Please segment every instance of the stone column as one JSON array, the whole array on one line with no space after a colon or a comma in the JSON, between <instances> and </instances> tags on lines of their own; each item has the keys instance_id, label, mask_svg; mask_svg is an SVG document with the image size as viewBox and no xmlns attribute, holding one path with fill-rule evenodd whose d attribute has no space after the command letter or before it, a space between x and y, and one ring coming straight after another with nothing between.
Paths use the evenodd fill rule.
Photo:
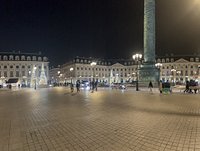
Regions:
<instances>
[{"instance_id":1,"label":"stone column","mask_svg":"<svg viewBox=\"0 0 200 151\"><path fill-rule=\"evenodd\" d=\"M155 0L144 0L144 62L150 64L154 64L155 62Z\"/></svg>"},{"instance_id":2,"label":"stone column","mask_svg":"<svg viewBox=\"0 0 200 151\"><path fill-rule=\"evenodd\" d=\"M156 61L155 60L155 20L155 0L144 0L144 61L139 70L139 74L140 80L139 78L140 84L140 85L144 86L148 86L148 84L151 80L154 85L157 85L159 80L159 71L155 66Z\"/></svg>"}]
</instances>

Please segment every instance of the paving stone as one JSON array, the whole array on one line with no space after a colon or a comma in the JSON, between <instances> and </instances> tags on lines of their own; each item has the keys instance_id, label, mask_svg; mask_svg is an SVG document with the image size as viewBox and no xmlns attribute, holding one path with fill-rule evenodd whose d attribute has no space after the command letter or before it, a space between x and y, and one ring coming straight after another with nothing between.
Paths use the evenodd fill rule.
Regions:
<instances>
[{"instance_id":1,"label":"paving stone","mask_svg":"<svg viewBox=\"0 0 200 151\"><path fill-rule=\"evenodd\" d=\"M125 91L105 89L101 89L97 92L93 93L87 91L71 94L67 88L52 88L48 89L40 89L36 90L28 89L24 89L17 91L6 91L0 92L0 151L91 151L134 151L181 151L200 150L200 95L175 93L170 95L161 95L157 93L152 94L148 93L131 91L132 90Z\"/></svg>"}]
</instances>

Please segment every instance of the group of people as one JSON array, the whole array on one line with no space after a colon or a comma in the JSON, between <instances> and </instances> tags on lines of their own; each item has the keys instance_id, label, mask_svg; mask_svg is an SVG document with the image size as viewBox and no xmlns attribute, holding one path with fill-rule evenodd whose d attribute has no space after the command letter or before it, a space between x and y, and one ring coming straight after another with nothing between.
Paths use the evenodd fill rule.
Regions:
<instances>
[{"instance_id":1,"label":"group of people","mask_svg":"<svg viewBox=\"0 0 200 151\"><path fill-rule=\"evenodd\" d=\"M77 80L76 83L76 87L77 93L80 92L80 87L81 85L80 80ZM71 81L70 87L72 94L74 91L74 86L72 82Z\"/></svg>"},{"instance_id":2,"label":"group of people","mask_svg":"<svg viewBox=\"0 0 200 151\"><path fill-rule=\"evenodd\" d=\"M91 92L94 92L95 89L97 92L98 83L97 79L95 82L94 80L90 82L90 88Z\"/></svg>"},{"instance_id":3,"label":"group of people","mask_svg":"<svg viewBox=\"0 0 200 151\"><path fill-rule=\"evenodd\" d=\"M191 81L186 81L186 87L184 91L185 94L186 92L189 93L193 93L192 89L193 91L194 89L195 95L199 89L198 86L198 82L193 81L195 80L189 80Z\"/></svg>"},{"instance_id":4,"label":"group of people","mask_svg":"<svg viewBox=\"0 0 200 151\"><path fill-rule=\"evenodd\" d=\"M98 83L97 79L96 81L91 81L90 84L90 88L91 92L94 92L95 89L97 92ZM80 88L81 84L80 80L77 80L76 83L76 87L77 93L80 92ZM74 85L71 81L70 85L71 93L75 92L74 91Z\"/></svg>"}]
</instances>

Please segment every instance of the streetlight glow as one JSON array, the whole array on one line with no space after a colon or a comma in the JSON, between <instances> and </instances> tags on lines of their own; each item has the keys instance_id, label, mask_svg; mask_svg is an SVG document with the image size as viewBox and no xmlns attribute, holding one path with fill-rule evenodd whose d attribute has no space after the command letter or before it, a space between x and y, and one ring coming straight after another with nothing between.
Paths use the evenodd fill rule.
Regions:
<instances>
[{"instance_id":1,"label":"streetlight glow","mask_svg":"<svg viewBox=\"0 0 200 151\"><path fill-rule=\"evenodd\" d=\"M136 91L140 91L139 90L138 86L139 88L138 81L139 80L138 76L139 62L142 58L142 54L136 54L132 56L133 60L135 60L137 62L137 66L136 79Z\"/></svg>"},{"instance_id":2,"label":"streetlight glow","mask_svg":"<svg viewBox=\"0 0 200 151\"><path fill-rule=\"evenodd\" d=\"M91 66L94 66L98 63L95 62L90 63Z\"/></svg>"},{"instance_id":3,"label":"streetlight glow","mask_svg":"<svg viewBox=\"0 0 200 151\"><path fill-rule=\"evenodd\" d=\"M70 70L71 71L75 70L71 67Z\"/></svg>"}]
</instances>

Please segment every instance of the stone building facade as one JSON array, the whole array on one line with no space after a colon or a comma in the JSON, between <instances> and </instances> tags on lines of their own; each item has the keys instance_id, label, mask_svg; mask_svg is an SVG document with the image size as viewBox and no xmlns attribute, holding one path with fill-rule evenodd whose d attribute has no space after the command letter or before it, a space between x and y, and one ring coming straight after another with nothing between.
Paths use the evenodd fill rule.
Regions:
<instances>
[{"instance_id":1,"label":"stone building facade","mask_svg":"<svg viewBox=\"0 0 200 151\"><path fill-rule=\"evenodd\" d=\"M86 81L90 82L93 78L98 79L99 82L103 82L109 84L113 83L130 82L136 81L137 69L137 65L135 61L127 59L107 59L109 60L90 58L76 57L71 61L60 66L60 72L61 75L59 79L60 83L70 82L72 79L74 83L77 80ZM160 69L160 79L164 81L184 83L188 80L192 79L196 80L200 80L199 78L200 72L199 70L200 64L199 60L200 56L192 55L194 56L176 56L172 55L170 56L156 57L156 62L162 64L162 67ZM94 66L90 65L94 60L97 64ZM139 62L139 67L143 62L144 61ZM70 71L70 68L74 69Z\"/></svg>"},{"instance_id":2,"label":"stone building facade","mask_svg":"<svg viewBox=\"0 0 200 151\"><path fill-rule=\"evenodd\" d=\"M43 83L45 84L48 79L49 75L49 65L48 58L44 56L39 53L30 53L12 52L0 52L0 85L6 85L6 83L9 83L13 79L17 80L16 84L29 87L32 85L38 85Z\"/></svg>"}]
</instances>

